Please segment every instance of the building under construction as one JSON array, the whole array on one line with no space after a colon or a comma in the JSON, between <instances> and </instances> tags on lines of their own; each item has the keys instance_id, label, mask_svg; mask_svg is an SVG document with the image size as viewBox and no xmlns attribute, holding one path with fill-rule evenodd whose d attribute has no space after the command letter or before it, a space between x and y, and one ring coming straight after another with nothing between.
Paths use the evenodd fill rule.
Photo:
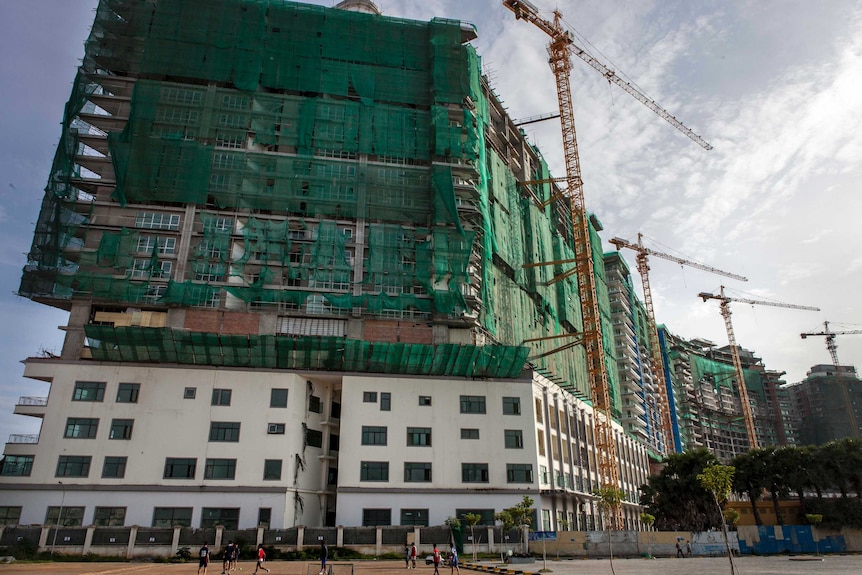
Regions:
<instances>
[{"instance_id":1,"label":"building under construction","mask_svg":"<svg viewBox=\"0 0 862 575\"><path fill-rule=\"evenodd\" d=\"M858 377L854 366L826 364L812 366L804 380L789 387L799 417L797 442L803 445L822 445L831 441L846 438L861 438L862 432L858 422L862 421L862 381Z\"/></svg>"},{"instance_id":2,"label":"building under construction","mask_svg":"<svg viewBox=\"0 0 862 575\"><path fill-rule=\"evenodd\" d=\"M732 357L727 346L719 347L710 341L699 339L685 340L662 328L666 348L663 352L666 363L670 368L674 402L671 414L674 421L674 432L684 449L706 447L725 462L749 450L750 446L743 417L739 389ZM782 406L789 399L781 378L784 373L767 370L761 359L750 350L740 349L744 380L754 419L757 440L760 446L793 444L787 429L789 423L782 413Z\"/></svg>"},{"instance_id":3,"label":"building under construction","mask_svg":"<svg viewBox=\"0 0 862 575\"><path fill-rule=\"evenodd\" d=\"M493 513L533 495L541 529L596 527L599 514L591 494L599 482L589 380L582 347L556 351L563 336L583 330L577 283L573 277L547 285L560 266L523 267L525 263L573 260L572 213L558 202L541 152L525 140L482 75L473 25L445 19L420 22L382 16L371 2L347 0L334 9L276 0L102 0L75 80L19 294L70 313L61 357L27 359L25 376L52 383L48 398L22 398L15 412L44 419L38 438L7 444L0 482L10 523L289 528L298 525L434 525L471 511L493 524ZM626 526L639 525L638 490L648 471L647 448L614 423ZM596 219L592 221L593 250L603 333L614 332ZM615 416L624 412L621 392L611 336L604 345Z\"/></svg>"}]
</instances>

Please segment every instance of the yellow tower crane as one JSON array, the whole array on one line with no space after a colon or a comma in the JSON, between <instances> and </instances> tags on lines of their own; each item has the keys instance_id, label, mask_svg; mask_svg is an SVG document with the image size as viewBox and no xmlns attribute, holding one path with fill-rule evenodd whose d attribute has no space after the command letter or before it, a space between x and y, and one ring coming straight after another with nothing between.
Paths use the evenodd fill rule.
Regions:
<instances>
[{"instance_id":1,"label":"yellow tower crane","mask_svg":"<svg viewBox=\"0 0 862 575\"><path fill-rule=\"evenodd\" d=\"M649 277L649 269L648 256L653 256L712 273L743 281L748 281L745 277L692 261L654 250L644 246L642 233L638 233L637 243L633 244L621 238L615 237L609 241L619 250L627 248L636 252L637 268L642 281L645 308L647 317L654 372L654 378L658 388L659 414L664 441L668 454L676 449L673 436L670 406L664 373Z\"/></svg>"},{"instance_id":2,"label":"yellow tower crane","mask_svg":"<svg viewBox=\"0 0 862 575\"><path fill-rule=\"evenodd\" d=\"M524 0L503 0L503 5L514 13L515 17L530 22L549 36L549 62L555 77L561 125L567 187L565 195L558 198L568 197L573 223L574 268L555 277L551 283L576 274L583 319L583 342L586 352L586 361L595 413L599 484L621 488L616 446L612 426L612 413L599 310L588 215L585 207L569 76L571 68L571 54L576 55L602 74L607 80L616 84L708 151L711 146L653 101L616 76L615 72L601 64L574 43L574 35L562 26L562 13L556 10L552 21L542 18L534 5ZM622 518L620 511L614 521L620 526ZM551 265L565 262L545 262L537 265Z\"/></svg>"},{"instance_id":3,"label":"yellow tower crane","mask_svg":"<svg viewBox=\"0 0 862 575\"><path fill-rule=\"evenodd\" d=\"M842 393L853 437L860 437L859 430L849 391L848 382L842 377L837 352L837 345L834 338L838 335L845 335L862 334L862 330L839 331L837 332L829 330L829 321L824 321L824 330L820 332L809 332L801 334L801 338L805 339L810 336L824 336L826 340L826 346L831 356L835 370L835 374L838 379Z\"/></svg>"},{"instance_id":4,"label":"yellow tower crane","mask_svg":"<svg viewBox=\"0 0 862 575\"><path fill-rule=\"evenodd\" d=\"M732 302L814 311L820 311L817 307L795 305L769 301L740 298L732 298L725 295L725 287L721 285L720 294L716 295L706 292L701 292L698 296L705 302L710 299L716 299L720 301L720 313L724 319L736 375L737 386L740 398L750 449L758 449L758 444L753 416L746 386L738 347L736 342L731 319L730 303Z\"/></svg>"}]
</instances>

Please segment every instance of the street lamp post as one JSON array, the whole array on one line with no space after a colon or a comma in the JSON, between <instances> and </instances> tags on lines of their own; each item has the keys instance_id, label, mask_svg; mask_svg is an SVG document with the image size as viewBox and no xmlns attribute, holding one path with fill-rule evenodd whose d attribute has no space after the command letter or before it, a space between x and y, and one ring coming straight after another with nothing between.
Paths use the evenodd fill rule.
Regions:
<instances>
[{"instance_id":1,"label":"street lamp post","mask_svg":"<svg viewBox=\"0 0 862 575\"><path fill-rule=\"evenodd\" d=\"M62 524L62 518L64 506L65 494L65 487L62 481L58 481L59 485L60 485L62 490L61 503L59 509L57 522L55 523L51 549L51 555L55 554L54 553L59 526Z\"/></svg>"}]
</instances>

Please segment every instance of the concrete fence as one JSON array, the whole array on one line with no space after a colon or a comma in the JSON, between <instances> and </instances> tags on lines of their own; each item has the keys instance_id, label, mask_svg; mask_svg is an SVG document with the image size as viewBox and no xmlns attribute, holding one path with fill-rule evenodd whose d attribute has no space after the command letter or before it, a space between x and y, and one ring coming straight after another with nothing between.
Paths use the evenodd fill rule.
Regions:
<instances>
[{"instance_id":1,"label":"concrete fence","mask_svg":"<svg viewBox=\"0 0 862 575\"><path fill-rule=\"evenodd\" d=\"M184 546L194 551L206 542L216 554L231 540L255 547L260 544L286 552L316 549L322 537L330 547L346 548L365 555L379 556L388 553L402 554L405 543L416 542L421 557L430 553L434 544L445 545L450 541L449 527L443 526L424 527L414 526L344 527L314 528L301 526L280 530L265 529L229 530L220 526L211 529L130 527L60 527L38 526L8 526L0 528L0 548L23 544L34 546L40 551L77 555L119 556L128 558L149 557L172 557ZM499 527L482 526L474 529L471 542L469 529L464 529L462 558L469 560L474 552L502 555L511 550L516 554L525 547L533 556L549 558L607 557L612 549L614 556L629 557L648 555L672 557L677 554L676 546L678 542L685 553L690 542L692 556L715 556L727 553L722 532L588 531L558 531L554 540L528 541L515 530L504 534ZM734 553L752 554L862 552L862 530L833 531L809 526L785 526L767 527L741 526L737 532L731 532L729 543Z\"/></svg>"}]
</instances>

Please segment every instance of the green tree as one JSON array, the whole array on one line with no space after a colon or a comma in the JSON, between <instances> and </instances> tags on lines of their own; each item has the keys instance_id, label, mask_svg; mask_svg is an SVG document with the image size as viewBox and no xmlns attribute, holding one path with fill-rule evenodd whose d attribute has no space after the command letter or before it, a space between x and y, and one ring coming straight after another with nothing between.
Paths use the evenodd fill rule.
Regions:
<instances>
[{"instance_id":1,"label":"green tree","mask_svg":"<svg viewBox=\"0 0 862 575\"><path fill-rule=\"evenodd\" d=\"M715 456L704 447L682 453L669 455L665 460L664 467L660 473L649 478L648 483L640 487L641 494L640 501L646 512L656 517L655 526L661 530L707 531L711 528L719 528L723 522L721 514L717 512L711 495L697 480L697 476L710 465L718 462Z\"/></svg>"},{"instance_id":2,"label":"green tree","mask_svg":"<svg viewBox=\"0 0 862 575\"><path fill-rule=\"evenodd\" d=\"M823 514L806 514L805 517L808 522L816 527L822 522L823 518ZM816 546L816 554L819 555L819 534L815 532L814 534L814 538Z\"/></svg>"},{"instance_id":3,"label":"green tree","mask_svg":"<svg viewBox=\"0 0 862 575\"><path fill-rule=\"evenodd\" d=\"M724 512L723 508L732 491L735 469L731 466L722 465L717 463L707 467L703 472L697 475L697 480L702 486L707 491L711 494L715 505L722 519L721 524L726 546L730 567L731 575L735 574L735 568L727 530L727 523L724 517Z\"/></svg>"},{"instance_id":4,"label":"green tree","mask_svg":"<svg viewBox=\"0 0 862 575\"><path fill-rule=\"evenodd\" d=\"M788 479L790 460L785 456L785 452L779 448L771 447L766 449L766 484L771 496L777 524L784 525L784 519L780 507L780 500L785 499L789 496Z\"/></svg>"},{"instance_id":5,"label":"green tree","mask_svg":"<svg viewBox=\"0 0 862 575\"><path fill-rule=\"evenodd\" d=\"M848 497L850 478L850 472L849 467L851 460L847 451L839 441L832 441L819 447L820 455L820 462L824 465L824 469L828 475L831 485L839 490L843 499Z\"/></svg>"},{"instance_id":6,"label":"green tree","mask_svg":"<svg viewBox=\"0 0 862 575\"><path fill-rule=\"evenodd\" d=\"M652 532L651 528L655 522L655 516L648 513L642 513L640 516L641 522L648 526L650 529L647 535L648 539L648 551L647 556L652 559L651 550L652 536Z\"/></svg>"},{"instance_id":7,"label":"green tree","mask_svg":"<svg viewBox=\"0 0 862 575\"><path fill-rule=\"evenodd\" d=\"M848 482L856 494L857 499L862 499L862 441L852 438L845 438L838 441L839 444L844 453L844 459L848 466L846 470L847 475L846 477Z\"/></svg>"},{"instance_id":8,"label":"green tree","mask_svg":"<svg viewBox=\"0 0 862 575\"><path fill-rule=\"evenodd\" d=\"M812 469L809 449L795 446L781 447L781 456L785 463L785 483L788 490L796 495L803 515L805 513L805 503L804 494L806 489L811 483Z\"/></svg>"},{"instance_id":9,"label":"green tree","mask_svg":"<svg viewBox=\"0 0 862 575\"><path fill-rule=\"evenodd\" d=\"M474 562L476 561L477 545L478 543L475 537L474 527L481 521L482 517L480 514L470 513L466 513L462 516L464 521L470 529L470 537L472 545L472 558Z\"/></svg>"},{"instance_id":10,"label":"green tree","mask_svg":"<svg viewBox=\"0 0 862 575\"><path fill-rule=\"evenodd\" d=\"M534 500L528 496L523 496L522 501L512 507L504 509L494 515L496 521L500 521L507 532L514 527L518 527L519 544L524 552L523 530L531 524L534 511L533 505Z\"/></svg>"},{"instance_id":11,"label":"green tree","mask_svg":"<svg viewBox=\"0 0 862 575\"><path fill-rule=\"evenodd\" d=\"M619 489L614 486L606 485L595 490L593 493L597 498L598 505L603 514L608 537L609 551L611 572L615 575L615 571L613 561L612 538L611 530L616 530L622 502L625 496L625 492Z\"/></svg>"},{"instance_id":12,"label":"green tree","mask_svg":"<svg viewBox=\"0 0 862 575\"><path fill-rule=\"evenodd\" d=\"M734 477L734 491L748 496L756 525L761 526L762 522L757 505L764 487L766 472L766 461L762 450L751 450L735 457L731 462L736 470Z\"/></svg>"}]
</instances>

